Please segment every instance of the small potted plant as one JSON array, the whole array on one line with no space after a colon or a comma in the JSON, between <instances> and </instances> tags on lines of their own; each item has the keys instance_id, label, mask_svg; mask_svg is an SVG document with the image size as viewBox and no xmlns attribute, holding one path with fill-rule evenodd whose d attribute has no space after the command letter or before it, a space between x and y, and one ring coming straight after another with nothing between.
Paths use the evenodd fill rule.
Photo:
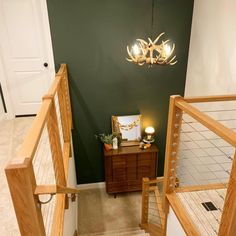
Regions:
<instances>
[{"instance_id":1,"label":"small potted plant","mask_svg":"<svg viewBox=\"0 0 236 236\"><path fill-rule=\"evenodd\" d=\"M113 140L114 136L113 134L106 134L108 135L104 134L99 134L94 136L98 139L100 139L100 140L104 145L104 147L107 151L112 149Z\"/></svg>"}]
</instances>

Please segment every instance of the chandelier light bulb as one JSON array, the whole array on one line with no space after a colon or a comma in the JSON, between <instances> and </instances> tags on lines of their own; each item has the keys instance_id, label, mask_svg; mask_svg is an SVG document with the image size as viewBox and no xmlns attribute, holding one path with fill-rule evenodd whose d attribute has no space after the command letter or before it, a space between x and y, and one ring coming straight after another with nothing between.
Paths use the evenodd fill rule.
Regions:
<instances>
[{"instance_id":1,"label":"chandelier light bulb","mask_svg":"<svg viewBox=\"0 0 236 236\"><path fill-rule=\"evenodd\" d=\"M136 44L135 43L132 47L132 51L134 55L139 55L140 53L140 49L138 45Z\"/></svg>"},{"instance_id":2,"label":"chandelier light bulb","mask_svg":"<svg viewBox=\"0 0 236 236\"><path fill-rule=\"evenodd\" d=\"M171 48L169 44L165 44L164 49L166 56L169 56L171 52Z\"/></svg>"}]
</instances>

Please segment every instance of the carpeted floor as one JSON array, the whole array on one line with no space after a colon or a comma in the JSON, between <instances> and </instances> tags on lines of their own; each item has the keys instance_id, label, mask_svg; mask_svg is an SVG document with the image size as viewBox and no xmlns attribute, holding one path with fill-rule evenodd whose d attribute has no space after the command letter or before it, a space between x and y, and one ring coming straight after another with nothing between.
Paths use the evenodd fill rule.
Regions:
<instances>
[{"instance_id":1,"label":"carpeted floor","mask_svg":"<svg viewBox=\"0 0 236 236\"><path fill-rule=\"evenodd\" d=\"M79 235L91 233L108 231L117 230L128 228L133 228L138 227L140 222L141 216L141 192L137 192L121 194L118 194L116 199L111 195L107 195L105 188L96 189L82 190L78 196L78 200L79 204L78 209L78 229Z\"/></svg>"},{"instance_id":2,"label":"carpeted floor","mask_svg":"<svg viewBox=\"0 0 236 236\"><path fill-rule=\"evenodd\" d=\"M11 158L16 155L19 148L22 143L26 133L32 123L33 117L26 117L24 118L18 118L10 120L4 120L0 121L0 180L0 187L1 191L0 208L0 235L5 236L15 236L20 235L11 198L10 193L8 187L4 169Z\"/></svg>"}]
</instances>

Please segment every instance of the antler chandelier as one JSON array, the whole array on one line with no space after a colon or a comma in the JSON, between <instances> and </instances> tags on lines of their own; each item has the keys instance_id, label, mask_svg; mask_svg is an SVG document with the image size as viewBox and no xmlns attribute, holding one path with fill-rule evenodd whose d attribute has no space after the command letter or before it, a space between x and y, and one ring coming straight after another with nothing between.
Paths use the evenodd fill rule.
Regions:
<instances>
[{"instance_id":1,"label":"antler chandelier","mask_svg":"<svg viewBox=\"0 0 236 236\"><path fill-rule=\"evenodd\" d=\"M175 48L175 44L170 45L170 40L162 41L159 43L160 38L166 33L162 32L164 33L159 34L155 40L153 41L149 38L148 37L148 42L142 39L136 39L136 44L134 44L131 48L130 50L129 46L127 46L127 50L129 57L130 58L125 58L130 62L132 62L137 64L141 66L145 64L145 63L150 65L148 66L157 65L173 65L177 63L176 56L177 55L173 55ZM154 3L158 0L152 0L151 13L151 21L152 35L154 31L154 24L155 20L154 19L155 13L154 11L156 7L156 3Z\"/></svg>"},{"instance_id":2,"label":"antler chandelier","mask_svg":"<svg viewBox=\"0 0 236 236\"><path fill-rule=\"evenodd\" d=\"M149 37L148 39L149 43L142 39L136 39L137 43L133 45L130 51L129 46L127 46L127 50L129 57L130 58L126 58L128 61L133 62L141 66L145 64L145 63L151 65L155 64L162 65L173 65L177 63L176 56L177 55L173 55L173 53L175 48L175 44L173 42L172 47L169 44L170 40L163 41L159 44L157 44L159 40L165 33L163 31L153 42Z\"/></svg>"}]
</instances>

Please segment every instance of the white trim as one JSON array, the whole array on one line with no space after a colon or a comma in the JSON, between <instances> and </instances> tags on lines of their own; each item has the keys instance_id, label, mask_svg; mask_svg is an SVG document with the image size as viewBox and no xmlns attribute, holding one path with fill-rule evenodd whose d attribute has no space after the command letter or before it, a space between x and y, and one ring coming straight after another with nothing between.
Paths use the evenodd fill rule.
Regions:
<instances>
[{"instance_id":1,"label":"white trim","mask_svg":"<svg viewBox=\"0 0 236 236\"><path fill-rule=\"evenodd\" d=\"M77 185L78 189L80 190L95 189L97 189L95 188L101 189L105 188L105 182L96 182L98 183L83 184L81 184Z\"/></svg>"},{"instance_id":2,"label":"white trim","mask_svg":"<svg viewBox=\"0 0 236 236\"><path fill-rule=\"evenodd\" d=\"M44 35L42 37L44 46L43 49L44 49L43 53L45 57L45 62L49 63L48 71L49 69L50 80L48 80L48 89L55 76L55 69L53 51L51 36L49 21L48 11L47 6L47 1L45 0L40 0L39 4L40 10L39 8L37 14L40 14L39 18L42 20L42 32L40 32ZM3 52L2 54L3 49L0 40L0 80L4 97L7 113L5 113L5 118L8 119L12 119L14 118L16 113L15 113L13 104L13 100L11 92L11 89L9 85L9 78L7 75L7 69L3 59ZM3 26L1 25L0 25L1 28ZM47 91L46 89L45 94Z\"/></svg>"},{"instance_id":3,"label":"white trim","mask_svg":"<svg viewBox=\"0 0 236 236\"><path fill-rule=\"evenodd\" d=\"M51 80L49 81L49 85L50 87L51 83L54 79L56 73L55 70L54 58L52 42L50 27L49 17L48 12L47 4L47 0L41 0L41 16L43 28L44 38L44 43L47 51L44 53L47 55L47 59L45 58L47 60L51 72L50 73Z\"/></svg>"},{"instance_id":4,"label":"white trim","mask_svg":"<svg viewBox=\"0 0 236 236\"><path fill-rule=\"evenodd\" d=\"M10 95L8 86L7 79L4 66L3 67L3 62L2 55L1 44L0 47L0 80L2 88L2 90L4 98L7 111L5 114L6 119L13 119L14 117L13 107Z\"/></svg>"}]
</instances>

